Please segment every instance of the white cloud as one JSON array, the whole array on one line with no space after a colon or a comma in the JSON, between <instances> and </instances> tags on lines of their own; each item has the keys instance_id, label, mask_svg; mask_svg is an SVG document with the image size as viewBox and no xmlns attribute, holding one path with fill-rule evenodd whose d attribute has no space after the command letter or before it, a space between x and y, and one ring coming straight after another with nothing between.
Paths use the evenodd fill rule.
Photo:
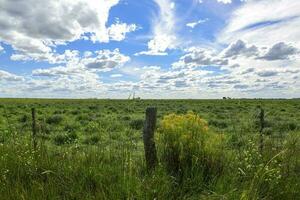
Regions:
<instances>
[{"instance_id":1,"label":"white cloud","mask_svg":"<svg viewBox=\"0 0 300 200\"><path fill-rule=\"evenodd\" d=\"M37 58L38 57L49 56L52 52L53 47L57 45L88 37L95 42L109 42L110 39L119 41L125 38L125 34L129 32L134 31L136 26L132 24L128 25L124 23L118 23L107 28L106 26L110 9L119 3L119 0L68 0L38 0L20 0L16 1L6 0L1 0L0 25L0 41L10 44L19 53L13 58L20 59L27 59L31 57Z\"/></svg>"},{"instance_id":2,"label":"white cloud","mask_svg":"<svg viewBox=\"0 0 300 200\"><path fill-rule=\"evenodd\" d=\"M216 0L220 3L228 4L232 3L232 0Z\"/></svg>"},{"instance_id":3,"label":"white cloud","mask_svg":"<svg viewBox=\"0 0 300 200\"><path fill-rule=\"evenodd\" d=\"M20 76L10 73L6 71L0 70L0 82L3 81L22 81L25 79L21 76Z\"/></svg>"},{"instance_id":4,"label":"white cloud","mask_svg":"<svg viewBox=\"0 0 300 200\"><path fill-rule=\"evenodd\" d=\"M261 59L270 60L268 61L279 60L286 60L290 58L290 56L296 55L299 51L298 49L290 45L285 44L284 42L281 42L274 45L274 46L270 48L268 52L262 57L261 58Z\"/></svg>"},{"instance_id":5,"label":"white cloud","mask_svg":"<svg viewBox=\"0 0 300 200\"><path fill-rule=\"evenodd\" d=\"M261 71L258 71L257 74L258 76L263 77L267 77L274 76L278 75L278 71L274 70L265 70Z\"/></svg>"},{"instance_id":6,"label":"white cloud","mask_svg":"<svg viewBox=\"0 0 300 200\"><path fill-rule=\"evenodd\" d=\"M230 58L235 59L239 56L251 57L255 59L260 59L269 61L282 60L288 60L293 56L297 56L300 52L299 50L291 45L285 44L287 43L281 42L277 43L270 47L258 47L255 45L250 45L246 43L242 40L239 40L229 45L222 53L223 54L225 58Z\"/></svg>"},{"instance_id":7,"label":"white cloud","mask_svg":"<svg viewBox=\"0 0 300 200\"><path fill-rule=\"evenodd\" d=\"M296 28L300 26L300 1L288 0L274 0L271 2L268 0L253 0L249 1L246 1L240 8L236 9L228 20L227 25L218 37L219 42L224 43L230 43L236 40L237 38L251 43L255 43L259 45L263 45L270 46L280 42L290 43L294 45L298 48L300 47L300 29Z\"/></svg>"},{"instance_id":8,"label":"white cloud","mask_svg":"<svg viewBox=\"0 0 300 200\"><path fill-rule=\"evenodd\" d=\"M121 74L111 74L110 77L113 78L119 78L124 76Z\"/></svg>"},{"instance_id":9,"label":"white cloud","mask_svg":"<svg viewBox=\"0 0 300 200\"><path fill-rule=\"evenodd\" d=\"M229 57L231 57L236 58L236 57L241 55L248 56L254 56L258 54L258 48L254 45L250 46L243 41L242 40L238 40L230 45L229 47L224 50L224 56L228 58Z\"/></svg>"},{"instance_id":10,"label":"white cloud","mask_svg":"<svg viewBox=\"0 0 300 200\"><path fill-rule=\"evenodd\" d=\"M186 26L192 28L192 29L199 25L204 23L208 21L208 18L204 19L203 19L193 22L187 23Z\"/></svg>"},{"instance_id":11,"label":"white cloud","mask_svg":"<svg viewBox=\"0 0 300 200\"><path fill-rule=\"evenodd\" d=\"M108 87L100 80L99 73L112 70L123 65L130 60L130 58L120 53L118 49L113 50L115 51L105 50L97 51L93 53L91 52L87 52L80 56L80 54L72 51L66 51L61 57L67 63L63 66L59 66L43 69L36 69L32 71L33 77L27 82L22 90L30 91L39 96L42 92L46 92L50 94L70 97L75 94L75 97L82 96L90 97L96 94L99 95L104 93Z\"/></svg>"},{"instance_id":12,"label":"white cloud","mask_svg":"<svg viewBox=\"0 0 300 200\"><path fill-rule=\"evenodd\" d=\"M172 46L174 45L172 43L175 39L175 37L171 35L170 36L163 34L164 35L159 35L155 36L152 40L148 42L148 46L149 50L147 51L143 51L136 54L137 55L147 55L164 56L169 54L165 51L168 49L173 48Z\"/></svg>"},{"instance_id":13,"label":"white cloud","mask_svg":"<svg viewBox=\"0 0 300 200\"><path fill-rule=\"evenodd\" d=\"M35 79L28 80L24 86L22 86L22 90L26 92L30 92L32 96L41 96L41 92L45 97L52 96L56 97L58 96L62 97L64 96L69 97L74 95L81 97L87 95L91 97L95 94L99 94L99 92L103 92L104 89L103 84L97 74L90 71L85 70L84 72L83 70L79 73L73 73L75 74L68 73L68 75L50 76L47 78L39 79L35 78ZM55 69L51 72L54 73Z\"/></svg>"},{"instance_id":14,"label":"white cloud","mask_svg":"<svg viewBox=\"0 0 300 200\"><path fill-rule=\"evenodd\" d=\"M4 50L4 49L1 45L0 43L0 52L1 54Z\"/></svg>"},{"instance_id":15,"label":"white cloud","mask_svg":"<svg viewBox=\"0 0 300 200\"><path fill-rule=\"evenodd\" d=\"M46 69L39 69L33 70L33 76L43 76L47 77L60 76L64 76L75 75L83 73L87 71L95 72L104 71L109 71L115 68L123 65L130 60L130 58L120 53L119 49L115 49L114 51L106 50L97 51L94 53L89 54L86 58L86 53L82 58L78 53L71 51L66 51L65 54L61 55L62 59L66 62L66 66L62 66L54 67Z\"/></svg>"},{"instance_id":16,"label":"white cloud","mask_svg":"<svg viewBox=\"0 0 300 200\"><path fill-rule=\"evenodd\" d=\"M212 47L195 47L187 48L182 56L169 67L147 66L141 68L148 63L128 63L131 58L120 53L119 49L113 50L92 51L81 52L74 50L67 50L61 54L54 50L56 45L82 38L103 42L125 40L126 34L138 29L137 25L121 23L118 19L115 24L107 25L108 13L110 8L119 2L116 0L112 1L104 0L102 13L95 14L99 9L92 7L94 1L73 0L43 2L51 15L30 11L26 7L22 9L12 7L12 3L3 0L3 10L0 14L0 41L12 45L17 51L11 56L11 60L24 60L45 61L52 63L54 67L33 70L31 75L23 77L0 70L0 82L0 93L23 96L26 92L32 96L55 97L127 97L126 92L136 91L144 97L175 98L218 98L223 96L244 97L292 97L300 93L300 80L299 41L299 31L296 27L300 24L296 7L299 3L288 0L274 0L275 7L268 1L269 10L266 0L250 0L235 10L233 16L229 18L225 28L218 37L218 44ZM177 48L180 41L176 33L178 24L175 16L176 4L170 0L155 0L159 8L158 16L153 22L153 34L148 44L148 50L138 54L155 55L167 55L170 49ZM41 19L45 18L47 27L30 18L26 13L32 14ZM84 19L79 18L77 6L85 12ZM102 72L108 72L103 75L114 78L113 82L102 79ZM188 27L195 28L201 21L189 23ZM60 5L72 9L61 12ZM26 4L24 0L19 0L17 4ZM286 2L291 2L294 6L290 8ZM25 20L20 20L17 16L22 16ZM47 12L41 8L39 12ZM17 23L13 28L13 20ZM12 34L8 36L4 30ZM39 1L36 6L41 6ZM69 6L63 2L69 2ZM55 12L52 8L57 8Z\"/></svg>"},{"instance_id":17,"label":"white cloud","mask_svg":"<svg viewBox=\"0 0 300 200\"><path fill-rule=\"evenodd\" d=\"M249 43L239 40L229 45L223 49L215 50L212 48L195 47L186 49L186 54L176 62L172 64L172 70L185 70L193 73L206 71L211 72L205 75L194 76L190 81L184 81L185 79L178 78L173 81L178 80L178 85L172 85L184 87L189 91L198 88L198 93L203 90L205 94L210 95L212 94L239 97L294 97L293 92L299 91L299 83L298 78L300 74L300 64L297 59L291 59L296 50L293 46L282 43L275 44L274 46L263 46ZM214 65L216 68L206 68ZM266 55L269 55L268 60Z\"/></svg>"},{"instance_id":18,"label":"white cloud","mask_svg":"<svg viewBox=\"0 0 300 200\"><path fill-rule=\"evenodd\" d=\"M127 25L129 24L117 22L116 24L111 25L108 29L108 33L111 40L117 41L121 41L125 39L127 33L129 33L137 30L137 25L133 24Z\"/></svg>"},{"instance_id":19,"label":"white cloud","mask_svg":"<svg viewBox=\"0 0 300 200\"><path fill-rule=\"evenodd\" d=\"M96 57L91 57L82 59L81 62L86 68L91 69L96 69L100 70L102 69L106 70L110 70L116 67L124 65L126 62L130 61L130 58L120 53L119 49L115 49L114 51L106 50L96 51Z\"/></svg>"},{"instance_id":20,"label":"white cloud","mask_svg":"<svg viewBox=\"0 0 300 200\"><path fill-rule=\"evenodd\" d=\"M56 76L63 76L68 75L66 76L73 75L74 75L82 73L84 70L82 68L76 67L72 67L56 66L58 67L54 67L46 69L39 69L33 70L32 74L35 76L53 77Z\"/></svg>"},{"instance_id":21,"label":"white cloud","mask_svg":"<svg viewBox=\"0 0 300 200\"><path fill-rule=\"evenodd\" d=\"M170 0L154 0L157 5L158 5L159 9L159 13L157 17L153 20L153 39L148 42L148 51L144 51L136 54L137 55L167 55L167 50L175 48L177 44L177 37L175 33L176 20L175 13L176 7L175 3Z\"/></svg>"},{"instance_id":22,"label":"white cloud","mask_svg":"<svg viewBox=\"0 0 300 200\"><path fill-rule=\"evenodd\" d=\"M31 61L29 60L38 61L45 61L51 64L59 64L66 63L72 60L77 59L80 53L79 51L75 50L66 50L63 54L53 53L52 52L43 54L38 53L34 53L26 54L22 53L12 54L11 59L11 60L16 61Z\"/></svg>"},{"instance_id":23,"label":"white cloud","mask_svg":"<svg viewBox=\"0 0 300 200\"><path fill-rule=\"evenodd\" d=\"M186 49L186 53L185 55L181 57L179 61L172 64L173 69L174 68L191 68L207 66L218 66L227 65L229 61L225 58L223 58L216 52L212 49L199 48L195 47L190 47L192 48Z\"/></svg>"}]
</instances>

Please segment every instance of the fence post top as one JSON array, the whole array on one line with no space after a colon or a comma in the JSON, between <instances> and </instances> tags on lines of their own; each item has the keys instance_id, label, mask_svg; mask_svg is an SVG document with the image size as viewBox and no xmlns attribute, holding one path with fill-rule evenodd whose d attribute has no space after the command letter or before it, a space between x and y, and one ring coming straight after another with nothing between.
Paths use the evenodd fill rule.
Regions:
<instances>
[{"instance_id":1,"label":"fence post top","mask_svg":"<svg viewBox=\"0 0 300 200\"><path fill-rule=\"evenodd\" d=\"M156 111L158 109L155 107L147 107L146 111Z\"/></svg>"}]
</instances>

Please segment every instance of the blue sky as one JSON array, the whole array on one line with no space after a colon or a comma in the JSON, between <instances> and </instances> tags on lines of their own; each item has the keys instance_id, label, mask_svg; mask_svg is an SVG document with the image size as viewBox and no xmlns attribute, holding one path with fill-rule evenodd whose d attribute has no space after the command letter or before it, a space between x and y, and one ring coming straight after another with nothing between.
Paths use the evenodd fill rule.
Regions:
<instances>
[{"instance_id":1,"label":"blue sky","mask_svg":"<svg viewBox=\"0 0 300 200\"><path fill-rule=\"evenodd\" d=\"M144 0L38 0L20 0L16 2L8 0L0 0L0 97L82 98L126 98L133 92L143 98L220 98L224 96L237 97L262 97L266 98L287 97L299 97L300 91L300 55L300 30L295 27L300 27L300 2L291 0Z\"/></svg>"}]
</instances>

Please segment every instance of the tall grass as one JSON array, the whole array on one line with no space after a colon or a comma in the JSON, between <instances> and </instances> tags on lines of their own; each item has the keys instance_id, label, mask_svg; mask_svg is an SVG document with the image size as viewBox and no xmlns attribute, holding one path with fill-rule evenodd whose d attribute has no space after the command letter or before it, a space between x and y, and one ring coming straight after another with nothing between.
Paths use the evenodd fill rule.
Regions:
<instances>
[{"instance_id":1,"label":"tall grass","mask_svg":"<svg viewBox=\"0 0 300 200\"><path fill-rule=\"evenodd\" d=\"M30 131L31 120L27 117L22 103L15 102L5 104L0 109L7 111L5 116L0 116L0 199L126 199L252 199L299 199L300 193L300 133L298 129L288 130L281 135L272 130L284 125L273 122L276 115L269 112L267 117L268 128L272 129L271 133L264 135L264 152L259 151L260 136L255 125L254 119L250 118L251 113L241 113L239 109L247 109L249 101L230 107L232 102L228 100L227 110L216 103L187 101L186 107L198 111L185 113L179 105L180 112L172 111L165 101L156 102L161 116L156 134L156 140L158 149L159 165L152 173L148 173L145 166L142 138L140 127L144 107L148 106L149 102L132 103L129 108L124 101L124 108L132 110L131 115L124 110L123 114L116 114L111 113L114 107L120 113L123 107L118 104L106 103L102 106L84 102L80 103L74 100L73 104L54 102L53 106L63 110L56 113L54 108L49 112L49 105L38 109L39 142L38 147L34 152L31 142ZM228 125L220 127L220 123L206 123L212 119ZM57 117L53 120L48 113L55 113L62 117ZM181 105L184 101L177 101L173 104ZM76 111L74 105L81 105ZM199 109L209 109L204 112ZM290 106L294 108L294 102Z\"/></svg>"}]
</instances>

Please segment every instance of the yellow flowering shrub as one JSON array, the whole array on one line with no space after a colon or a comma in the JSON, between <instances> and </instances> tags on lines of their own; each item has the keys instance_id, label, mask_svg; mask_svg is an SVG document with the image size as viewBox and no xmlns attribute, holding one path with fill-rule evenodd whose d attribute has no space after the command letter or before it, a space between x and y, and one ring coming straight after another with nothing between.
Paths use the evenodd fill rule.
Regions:
<instances>
[{"instance_id":1,"label":"yellow flowering shrub","mask_svg":"<svg viewBox=\"0 0 300 200\"><path fill-rule=\"evenodd\" d=\"M218 156L220 149L222 143L223 135L214 133L209 130L208 123L198 115L192 112L188 112L187 114L171 114L164 116L162 120L158 129L157 140L158 146L162 161L166 164L167 169L173 172L178 172L183 170L192 168L196 166L205 165L204 167L209 167L214 163L209 163L216 158L213 156Z\"/></svg>"}]
</instances>

